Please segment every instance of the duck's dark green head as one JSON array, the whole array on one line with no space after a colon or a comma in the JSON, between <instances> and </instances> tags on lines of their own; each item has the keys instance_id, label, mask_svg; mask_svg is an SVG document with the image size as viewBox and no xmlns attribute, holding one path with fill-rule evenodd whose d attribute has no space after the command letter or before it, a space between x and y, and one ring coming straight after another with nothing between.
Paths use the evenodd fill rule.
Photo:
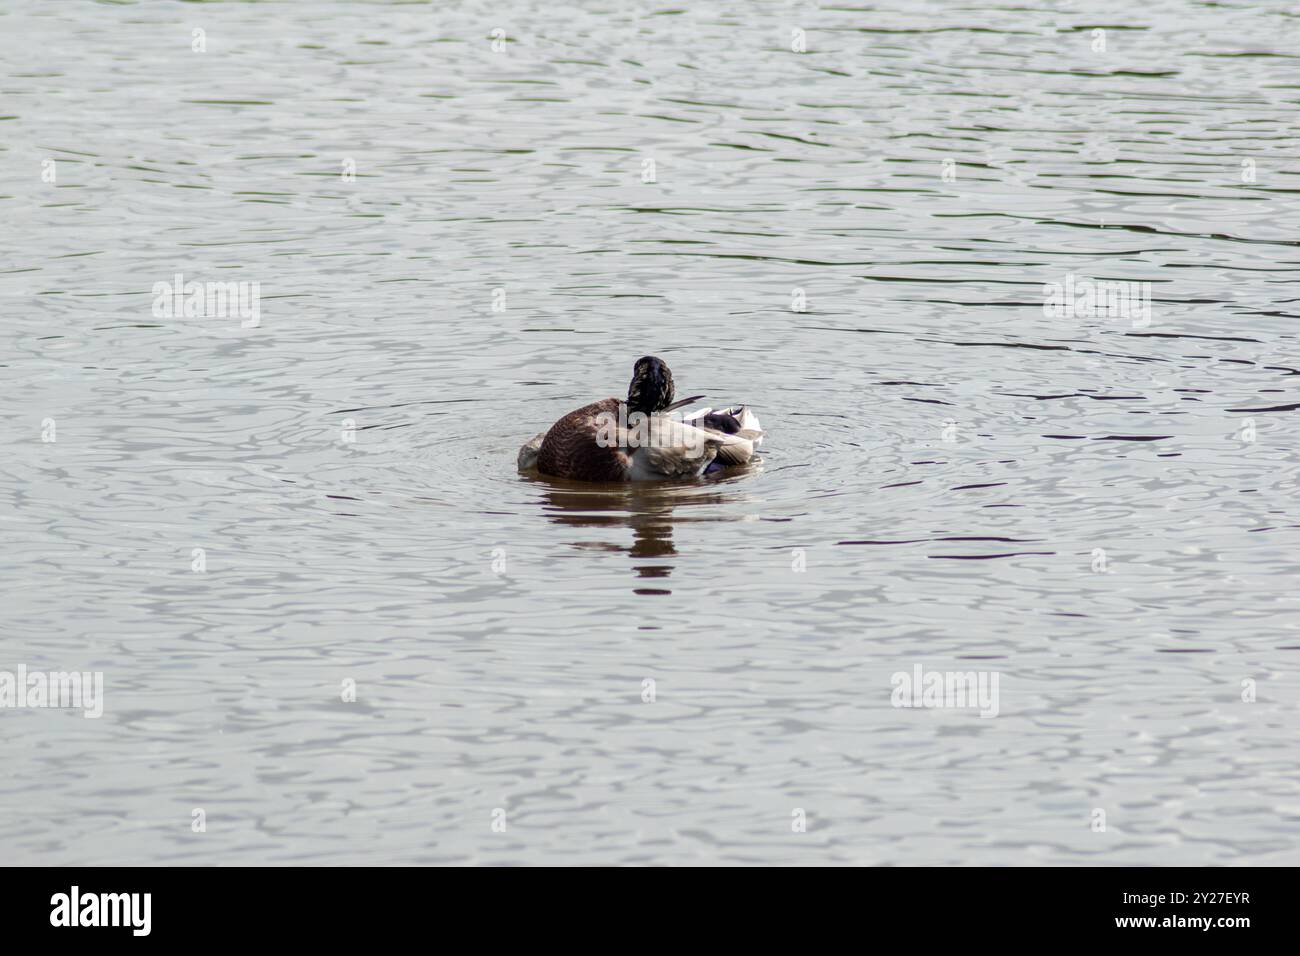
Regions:
<instances>
[{"instance_id":1,"label":"duck's dark green head","mask_svg":"<svg viewBox=\"0 0 1300 956\"><path fill-rule=\"evenodd\" d=\"M674 398L674 385L672 375L666 363L654 356L647 356L640 359L635 363L633 376L629 385L627 403L629 411L650 415L663 409L672 403Z\"/></svg>"}]
</instances>

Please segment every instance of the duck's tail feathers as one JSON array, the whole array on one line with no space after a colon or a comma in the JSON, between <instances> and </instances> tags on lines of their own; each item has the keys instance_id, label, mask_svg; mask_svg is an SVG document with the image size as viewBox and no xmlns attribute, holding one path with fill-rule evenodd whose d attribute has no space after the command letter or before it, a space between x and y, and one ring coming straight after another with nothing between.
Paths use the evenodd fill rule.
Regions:
<instances>
[{"instance_id":1,"label":"duck's tail feathers","mask_svg":"<svg viewBox=\"0 0 1300 956\"><path fill-rule=\"evenodd\" d=\"M536 468L542 443L547 433L542 431L522 446L518 454L517 463L519 471L529 471Z\"/></svg>"}]
</instances>

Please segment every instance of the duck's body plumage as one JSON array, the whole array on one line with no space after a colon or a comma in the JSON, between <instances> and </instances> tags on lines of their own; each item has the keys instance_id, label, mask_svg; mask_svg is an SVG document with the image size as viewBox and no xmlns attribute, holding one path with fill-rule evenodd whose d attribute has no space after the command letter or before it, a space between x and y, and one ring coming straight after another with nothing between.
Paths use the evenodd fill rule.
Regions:
<instances>
[{"instance_id":1,"label":"duck's body plumage","mask_svg":"<svg viewBox=\"0 0 1300 956\"><path fill-rule=\"evenodd\" d=\"M538 451L536 466L543 474L577 480L610 482L626 480L631 464L630 457L625 449L613 446L602 447L597 441L601 415L618 415L619 399L612 397L579 408L560 418L544 435Z\"/></svg>"},{"instance_id":2,"label":"duck's body plumage","mask_svg":"<svg viewBox=\"0 0 1300 956\"><path fill-rule=\"evenodd\" d=\"M534 437L519 450L518 463L520 470L534 469L548 476L591 482L615 482L694 478L716 468L747 464L753 459L764 434L755 415L743 406L716 410L705 408L684 415L679 420L666 414L683 402L672 403L673 389L671 375L662 361L649 356L638 362L627 402L613 397L588 404L561 417L549 430ZM637 411L644 415L644 424L637 426Z\"/></svg>"}]
</instances>

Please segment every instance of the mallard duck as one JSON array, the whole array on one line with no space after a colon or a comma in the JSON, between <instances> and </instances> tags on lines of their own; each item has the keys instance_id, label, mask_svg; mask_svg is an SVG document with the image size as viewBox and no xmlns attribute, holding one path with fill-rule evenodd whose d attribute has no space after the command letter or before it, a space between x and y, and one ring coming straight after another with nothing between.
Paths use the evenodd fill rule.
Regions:
<instances>
[{"instance_id":1,"label":"mallard duck","mask_svg":"<svg viewBox=\"0 0 1300 956\"><path fill-rule=\"evenodd\" d=\"M753 457L764 436L757 418L745 405L719 409L701 408L674 419L668 414L703 397L695 396L675 402L673 377L665 361L651 355L636 361L626 400L610 397L573 410L520 448L517 466L553 477L599 482L666 480L694 477L719 468L747 464Z\"/></svg>"}]
</instances>

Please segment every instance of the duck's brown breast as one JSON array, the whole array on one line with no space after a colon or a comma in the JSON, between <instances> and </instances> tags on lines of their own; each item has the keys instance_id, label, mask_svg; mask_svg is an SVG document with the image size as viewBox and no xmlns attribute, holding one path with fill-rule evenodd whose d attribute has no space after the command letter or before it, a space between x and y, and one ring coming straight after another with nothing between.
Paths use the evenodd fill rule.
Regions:
<instances>
[{"instance_id":1,"label":"duck's brown breast","mask_svg":"<svg viewBox=\"0 0 1300 956\"><path fill-rule=\"evenodd\" d=\"M601 423L600 416L607 414L617 417L620 401L616 398L607 398L575 410L562 417L550 428L542 442L536 466L541 473L555 477L587 481L625 481L627 477L630 460L625 450L612 446L602 448L597 439Z\"/></svg>"}]
</instances>

